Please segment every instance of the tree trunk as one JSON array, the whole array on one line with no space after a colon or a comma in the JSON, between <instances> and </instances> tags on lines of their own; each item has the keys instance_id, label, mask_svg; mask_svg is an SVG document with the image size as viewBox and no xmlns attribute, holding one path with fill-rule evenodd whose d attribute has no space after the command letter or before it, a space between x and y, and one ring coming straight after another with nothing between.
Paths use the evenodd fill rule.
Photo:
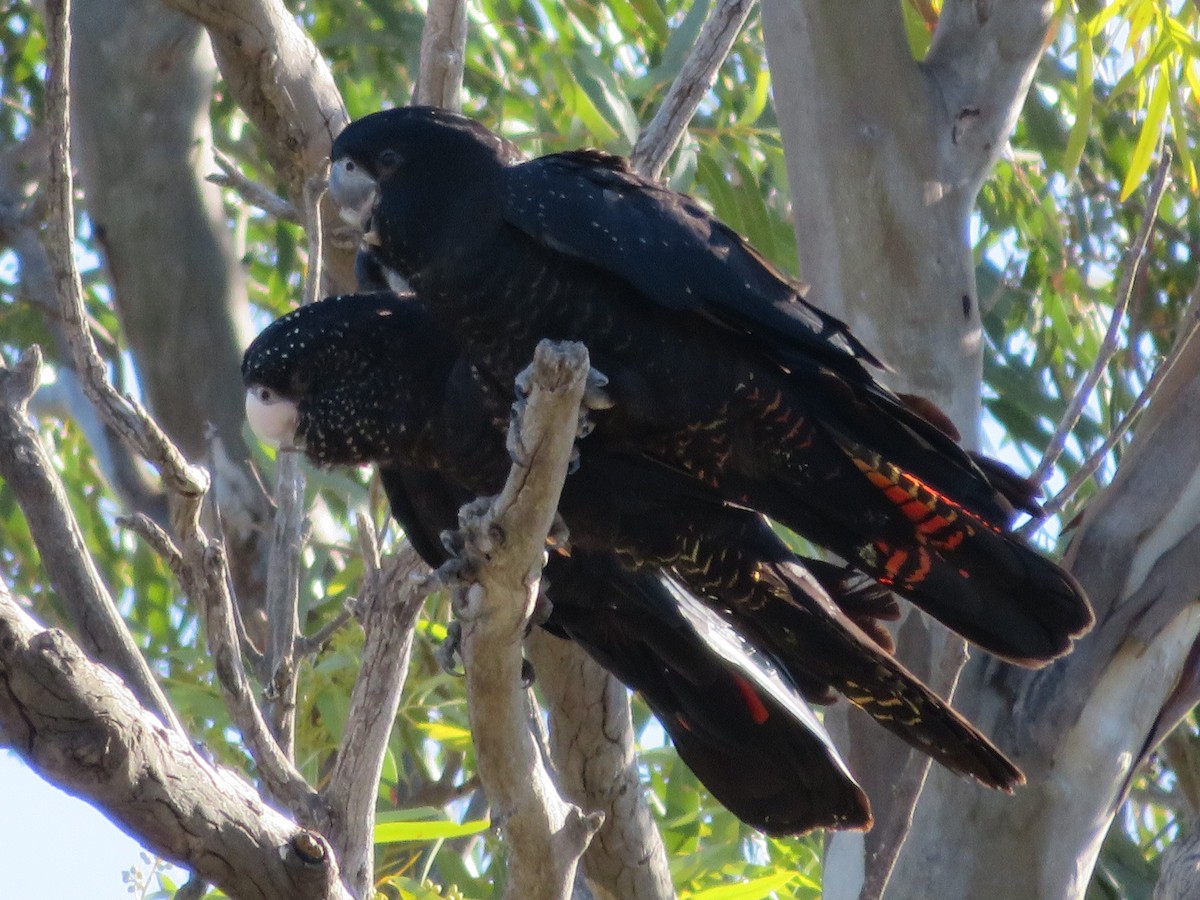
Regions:
<instances>
[{"instance_id":1,"label":"tree trunk","mask_svg":"<svg viewBox=\"0 0 1200 900\"><path fill-rule=\"evenodd\" d=\"M971 445L978 430L981 337L971 254L965 239L975 195L1016 119L1050 24L1051 4L1037 0L945 3L928 58L918 64L909 55L898 4L764 0L764 23L789 168L803 274L817 303L844 317L898 371L892 386L928 396L946 409ZM935 768L924 790L886 891L887 897L1082 898L1105 834L1150 735L1165 727L1163 709L1188 690L1188 659L1200 627L1200 613L1194 607L1200 509L1200 349L1181 359L1159 396L1172 401L1148 415L1113 484L1089 508L1066 560L1096 606L1098 626L1069 657L1037 673L1003 665L976 650L963 671L954 702L1022 766L1030 782L1012 798L969 785ZM826 863L826 900L874 896L887 874L879 835L902 833L908 806L893 795L908 751L849 719L850 765L863 776L877 813L877 829L866 837L834 835ZM921 675L936 671L942 652L911 616L900 639L906 661Z\"/></svg>"},{"instance_id":2,"label":"tree trunk","mask_svg":"<svg viewBox=\"0 0 1200 900\"><path fill-rule=\"evenodd\" d=\"M969 444L977 443L981 331L971 252L965 241L974 200L1019 111L1050 25L1051 5L1041 0L944 4L928 59L912 60L898 6L815 0L798 4L766 0L763 15L790 177L803 274L815 301L844 317L897 371L894 387L929 397L947 410ZM1017 670L976 651L962 673L954 703L1015 758L1031 782L1012 799L962 782L934 767L886 890L887 897L940 896L1062 898L1084 894L1102 839L1200 628L1200 615L1187 605L1194 599L1196 522L1200 500L1195 414L1186 400L1200 371L1183 360L1162 395L1182 398L1123 458L1120 477L1087 514L1067 560L1096 604L1100 625L1067 659L1038 673ZM907 804L892 791L909 767L903 746L836 712L828 719L846 722L852 766L866 781L879 824L869 836L834 835L825 867L828 900L879 894L890 861L879 836L904 833ZM921 675L937 670L941 642L909 618L900 637L905 660ZM996 860L1023 860L998 877Z\"/></svg>"}]
</instances>

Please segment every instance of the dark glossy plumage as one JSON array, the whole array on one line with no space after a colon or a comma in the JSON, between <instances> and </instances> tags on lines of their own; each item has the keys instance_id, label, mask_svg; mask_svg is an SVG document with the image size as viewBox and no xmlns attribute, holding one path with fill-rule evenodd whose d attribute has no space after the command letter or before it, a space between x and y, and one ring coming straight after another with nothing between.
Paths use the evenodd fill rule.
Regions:
<instances>
[{"instance_id":1,"label":"dark glossy plumage","mask_svg":"<svg viewBox=\"0 0 1200 900\"><path fill-rule=\"evenodd\" d=\"M406 280L437 321L454 334L472 363L498 384L503 397L541 338L583 340L595 367L607 376L614 407L595 414L594 442L620 451L645 453L686 471L730 499L763 511L836 552L986 649L1017 662L1036 665L1062 654L1093 619L1077 582L1009 533L1014 503L1029 500L1018 480L992 479L945 432L877 382L867 368L876 362L842 323L806 303L795 286L690 199L637 177L617 158L590 150L523 161L513 146L470 120L442 110L407 108L382 112L354 122L334 141L331 192L348 218L361 224L376 262Z\"/></svg>"},{"instance_id":2,"label":"dark glossy plumage","mask_svg":"<svg viewBox=\"0 0 1200 900\"><path fill-rule=\"evenodd\" d=\"M720 803L748 824L772 835L800 834L815 828L867 828L871 822L869 803L810 710L770 657L737 636L721 619L694 600L673 591L655 572L633 572L617 564L612 554L579 551L569 556L554 554L543 575L542 591L552 604L543 628L577 642L600 664L630 688L640 693L670 736L681 758ZM418 552L433 567L446 559L439 533L456 527L458 507L474 497L435 471L391 463L379 469L390 504Z\"/></svg>"},{"instance_id":3,"label":"dark glossy plumage","mask_svg":"<svg viewBox=\"0 0 1200 900\"><path fill-rule=\"evenodd\" d=\"M820 584L758 514L725 504L713 490L678 471L645 458L617 453L584 440L579 470L567 479L559 509L571 531L572 551L613 556L628 569L643 572L668 571L690 591L726 615L739 633L771 652L810 701L827 701L831 689L847 696L886 727L952 769L996 787L1010 788L1021 780L1018 772L990 743L899 664L858 625L895 611L886 592L850 579L837 567L812 563ZM332 298L296 311L269 326L247 352L242 371L248 386L264 387L299 404L297 439L318 465L376 461L384 471L396 466L429 468L463 486L470 495L497 492L509 468L501 431L489 417L488 382L446 350L447 339L418 304L383 293ZM391 497L394 513L405 523L422 513L402 493ZM437 548L417 546L427 556ZM829 597L848 605L850 615Z\"/></svg>"}]
</instances>

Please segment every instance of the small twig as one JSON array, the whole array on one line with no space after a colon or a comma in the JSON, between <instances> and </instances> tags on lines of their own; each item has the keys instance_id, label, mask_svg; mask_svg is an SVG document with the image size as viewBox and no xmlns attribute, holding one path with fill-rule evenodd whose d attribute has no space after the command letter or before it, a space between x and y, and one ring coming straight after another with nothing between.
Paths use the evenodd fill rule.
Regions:
<instances>
[{"instance_id":1,"label":"small twig","mask_svg":"<svg viewBox=\"0 0 1200 900\"><path fill-rule=\"evenodd\" d=\"M1042 505L1047 518L1029 521L1019 531L1027 536L1035 532L1051 517L1060 512L1070 500L1096 472L1105 459L1123 438L1160 389L1191 341L1200 329L1200 320L1196 320L1177 343L1156 370L1127 412L1098 448L1091 453L1062 489Z\"/></svg>"},{"instance_id":2,"label":"small twig","mask_svg":"<svg viewBox=\"0 0 1200 900\"><path fill-rule=\"evenodd\" d=\"M702 29L693 47L653 119L640 135L630 157L633 167L647 177L657 179L671 154L675 150L703 97L714 85L717 72L727 57L742 27L754 5L754 0L719 0Z\"/></svg>"},{"instance_id":3,"label":"small twig","mask_svg":"<svg viewBox=\"0 0 1200 900\"><path fill-rule=\"evenodd\" d=\"M308 266L305 279L302 303L307 305L315 302L319 299L322 280L323 244L321 201L327 191L330 168L329 159L324 159L318 171L305 182L304 196L306 229L308 237Z\"/></svg>"},{"instance_id":4,"label":"small twig","mask_svg":"<svg viewBox=\"0 0 1200 900\"><path fill-rule=\"evenodd\" d=\"M274 528L269 557L265 609L270 626L264 663L268 676L267 689L272 730L288 758L294 759L297 644L300 638L298 615L300 574L306 515L304 505L305 479L296 453L283 453L277 457ZM328 184L328 160L306 180L304 197L308 242L308 263L302 301L307 304L318 300L321 284L322 236L320 203Z\"/></svg>"},{"instance_id":5,"label":"small twig","mask_svg":"<svg viewBox=\"0 0 1200 900\"><path fill-rule=\"evenodd\" d=\"M208 175L207 180L213 184L233 190L247 203L278 219L302 225L306 222L296 207L261 184L252 180L240 172L235 162L214 147L213 152L215 162L222 171Z\"/></svg>"},{"instance_id":6,"label":"small twig","mask_svg":"<svg viewBox=\"0 0 1200 900\"><path fill-rule=\"evenodd\" d=\"M278 454L276 464L275 510L264 608L269 626L264 662L267 676L267 692L272 731L289 760L294 758L295 672L295 644L298 637L298 602L305 515L304 502L305 482L297 453L287 452Z\"/></svg>"},{"instance_id":7,"label":"small twig","mask_svg":"<svg viewBox=\"0 0 1200 900\"><path fill-rule=\"evenodd\" d=\"M1122 277L1116 293L1109 327L1093 365L1079 385L1053 435L1041 462L1031 477L1033 483L1042 484L1065 449L1066 441L1076 425L1109 363L1118 350L1122 323L1132 295L1133 289L1146 264L1146 249L1155 224L1160 203L1168 182L1170 165L1172 158L1169 148L1165 146L1148 194L1144 218L1137 237L1126 253L1122 268Z\"/></svg>"},{"instance_id":8,"label":"small twig","mask_svg":"<svg viewBox=\"0 0 1200 900\"><path fill-rule=\"evenodd\" d=\"M228 589L227 571L223 550L217 546L209 546L203 553L199 566L188 566L184 586L194 598L199 598L209 652L231 716L255 759L267 790L304 822L312 822L320 810L317 794L307 783L277 742L256 703L240 654L234 624L233 601Z\"/></svg>"},{"instance_id":9,"label":"small twig","mask_svg":"<svg viewBox=\"0 0 1200 900\"><path fill-rule=\"evenodd\" d=\"M183 555L168 533L146 515L138 513L133 515L117 517L116 524L129 529L139 535L166 563L178 579L186 568Z\"/></svg>"},{"instance_id":10,"label":"small twig","mask_svg":"<svg viewBox=\"0 0 1200 900\"><path fill-rule=\"evenodd\" d=\"M349 609L343 609L329 622L315 633L298 638L295 645L295 654L298 658L312 655L319 651L322 646L348 623L354 618L354 613ZM362 601L355 601L355 605L360 605Z\"/></svg>"},{"instance_id":11,"label":"small twig","mask_svg":"<svg viewBox=\"0 0 1200 900\"><path fill-rule=\"evenodd\" d=\"M460 111L467 30L466 0L430 0L422 33L418 76L414 100L421 105L437 106Z\"/></svg>"}]
</instances>

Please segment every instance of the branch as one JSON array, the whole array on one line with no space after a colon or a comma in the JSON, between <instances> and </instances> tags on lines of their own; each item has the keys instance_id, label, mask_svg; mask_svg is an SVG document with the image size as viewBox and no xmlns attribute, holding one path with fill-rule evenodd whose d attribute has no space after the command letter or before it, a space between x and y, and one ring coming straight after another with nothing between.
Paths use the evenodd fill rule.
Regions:
<instances>
[{"instance_id":1,"label":"branch","mask_svg":"<svg viewBox=\"0 0 1200 900\"><path fill-rule=\"evenodd\" d=\"M265 610L269 627L265 658L272 731L287 757L294 760L297 643L300 638L299 619L299 588L306 516L305 505L305 479L297 453L284 453L277 458L273 536L269 554ZM304 282L303 303L312 303L318 299L321 285L322 233L320 202L326 190L328 177L328 161L323 161L319 170L305 182L304 203L308 240L308 264Z\"/></svg>"},{"instance_id":2,"label":"branch","mask_svg":"<svg viewBox=\"0 0 1200 900\"><path fill-rule=\"evenodd\" d=\"M67 500L64 488L28 417L27 404L40 379L41 355L37 347L25 352L14 369L0 368L0 476L11 488L27 520L45 570L74 631L92 656L123 676L141 703L162 717L163 722L183 733L180 723L141 654L85 546L84 539Z\"/></svg>"},{"instance_id":3,"label":"branch","mask_svg":"<svg viewBox=\"0 0 1200 900\"><path fill-rule=\"evenodd\" d=\"M460 111L467 32L466 0L430 0L422 33L418 79L414 98L418 104L443 107Z\"/></svg>"},{"instance_id":4,"label":"branch","mask_svg":"<svg viewBox=\"0 0 1200 900\"><path fill-rule=\"evenodd\" d=\"M333 817L325 831L337 853L348 883L361 896L369 896L374 874L374 831L376 802L383 763L407 673L415 625L425 594L412 575L428 570L409 545L379 568L373 559L365 557L366 568L360 601L365 637L359 672L351 693L346 726L323 797ZM360 532L371 524L360 519Z\"/></svg>"},{"instance_id":5,"label":"branch","mask_svg":"<svg viewBox=\"0 0 1200 900\"><path fill-rule=\"evenodd\" d=\"M1146 251L1168 181L1172 156L1169 148L1164 147L1149 193L1141 227L1135 240L1127 250L1122 266L1122 276L1116 294L1108 330L1091 368L1077 388L1053 435L1041 462L1031 477L1032 481L1039 484L1043 482L1063 452L1067 438L1078 423L1083 411L1112 358L1119 349L1121 327L1134 287L1144 270L1147 260Z\"/></svg>"},{"instance_id":6,"label":"branch","mask_svg":"<svg viewBox=\"0 0 1200 900\"><path fill-rule=\"evenodd\" d=\"M923 68L935 82L942 107L937 137L942 158L958 171L950 178L967 186L966 194L973 200L976 190L1006 146L1051 28L1055 3L1050 0L1013 0L1003 3L980 3L975 0L949 0L943 6Z\"/></svg>"},{"instance_id":7,"label":"branch","mask_svg":"<svg viewBox=\"0 0 1200 900\"><path fill-rule=\"evenodd\" d=\"M640 900L675 897L665 851L646 801L633 744L633 729L627 689L574 642L562 640L536 628L525 643L550 714L552 755L566 797L582 808L600 810L605 819L583 858L584 874L597 897L636 897Z\"/></svg>"},{"instance_id":8,"label":"branch","mask_svg":"<svg viewBox=\"0 0 1200 900\"><path fill-rule=\"evenodd\" d=\"M754 0L718 0L681 69L652 120L641 133L631 155L632 166L648 178L657 179L671 154L678 145L700 102L715 83L716 76L754 5Z\"/></svg>"},{"instance_id":9,"label":"branch","mask_svg":"<svg viewBox=\"0 0 1200 900\"><path fill-rule=\"evenodd\" d=\"M48 211L48 251L67 337L84 392L99 409L110 426L157 468L169 488L194 507L188 511L194 514L208 485L208 475L190 464L136 401L120 395L107 380L106 368L93 340L84 310L82 284L74 259L73 181L70 165L69 99L67 62L71 40L67 20L68 0L49 0L47 7L47 58L46 111L50 156L50 168L47 187Z\"/></svg>"},{"instance_id":10,"label":"branch","mask_svg":"<svg viewBox=\"0 0 1200 900\"><path fill-rule=\"evenodd\" d=\"M280 0L163 0L169 6L197 19L208 31L221 73L239 106L259 130L264 151L271 166L287 186L287 193L293 204L300 207L308 178L318 170L329 153L333 139L350 120L331 72L315 44ZM336 240L339 219L333 206L325 205L325 295L352 290L355 283L353 269L357 241Z\"/></svg>"},{"instance_id":11,"label":"branch","mask_svg":"<svg viewBox=\"0 0 1200 900\"><path fill-rule=\"evenodd\" d=\"M303 225L306 221L296 207L264 186L242 174L233 160L214 148L213 152L214 160L222 172L207 175L208 181L221 187L232 189L247 203L278 219Z\"/></svg>"},{"instance_id":12,"label":"branch","mask_svg":"<svg viewBox=\"0 0 1200 900\"><path fill-rule=\"evenodd\" d=\"M1042 506L1047 519L1032 520L1020 530L1024 535L1037 530L1050 517L1061 511L1070 500L1096 472L1102 463L1122 439L1156 395L1200 328L1200 321L1196 321L1182 336L1156 370L1127 412L1097 449L1092 452L1063 488Z\"/></svg>"},{"instance_id":13,"label":"branch","mask_svg":"<svg viewBox=\"0 0 1200 900\"><path fill-rule=\"evenodd\" d=\"M43 629L24 612L0 582L0 733L36 772L100 808L157 854L182 864L230 895L246 900L284 898L350 898L339 882L336 859L320 835L304 830L262 802L254 790L231 771L214 767L180 735L162 726L111 672L89 660L62 631Z\"/></svg>"},{"instance_id":14,"label":"branch","mask_svg":"<svg viewBox=\"0 0 1200 900\"><path fill-rule=\"evenodd\" d=\"M466 674L469 713L482 783L509 848L507 898L556 898L568 896L578 861L600 824L598 815L587 816L559 795L529 729L529 699L521 684L521 640L536 597L546 538L566 475L588 368L586 349L577 344L555 345L543 340L534 356L529 400L511 435L518 459L501 494L481 510L467 507L461 515L466 546L460 564L470 573L471 583L454 589L454 607L463 623L462 652Z\"/></svg>"}]
</instances>

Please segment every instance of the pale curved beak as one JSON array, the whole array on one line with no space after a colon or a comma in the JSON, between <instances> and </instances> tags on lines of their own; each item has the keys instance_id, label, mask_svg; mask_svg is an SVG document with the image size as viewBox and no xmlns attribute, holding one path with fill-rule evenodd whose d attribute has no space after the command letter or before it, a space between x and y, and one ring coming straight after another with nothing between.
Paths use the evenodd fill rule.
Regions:
<instances>
[{"instance_id":1,"label":"pale curved beak","mask_svg":"<svg viewBox=\"0 0 1200 900\"><path fill-rule=\"evenodd\" d=\"M273 447L286 450L295 448L298 419L298 409L296 403L274 395L268 390L259 386L252 386L247 390L245 404L247 420L253 433L263 442Z\"/></svg>"},{"instance_id":2,"label":"pale curved beak","mask_svg":"<svg viewBox=\"0 0 1200 900\"><path fill-rule=\"evenodd\" d=\"M338 208L341 218L350 225L365 233L370 230L370 222L378 196L378 188L375 180L363 167L358 165L352 159L342 158L332 164L329 181L329 195Z\"/></svg>"}]
</instances>

